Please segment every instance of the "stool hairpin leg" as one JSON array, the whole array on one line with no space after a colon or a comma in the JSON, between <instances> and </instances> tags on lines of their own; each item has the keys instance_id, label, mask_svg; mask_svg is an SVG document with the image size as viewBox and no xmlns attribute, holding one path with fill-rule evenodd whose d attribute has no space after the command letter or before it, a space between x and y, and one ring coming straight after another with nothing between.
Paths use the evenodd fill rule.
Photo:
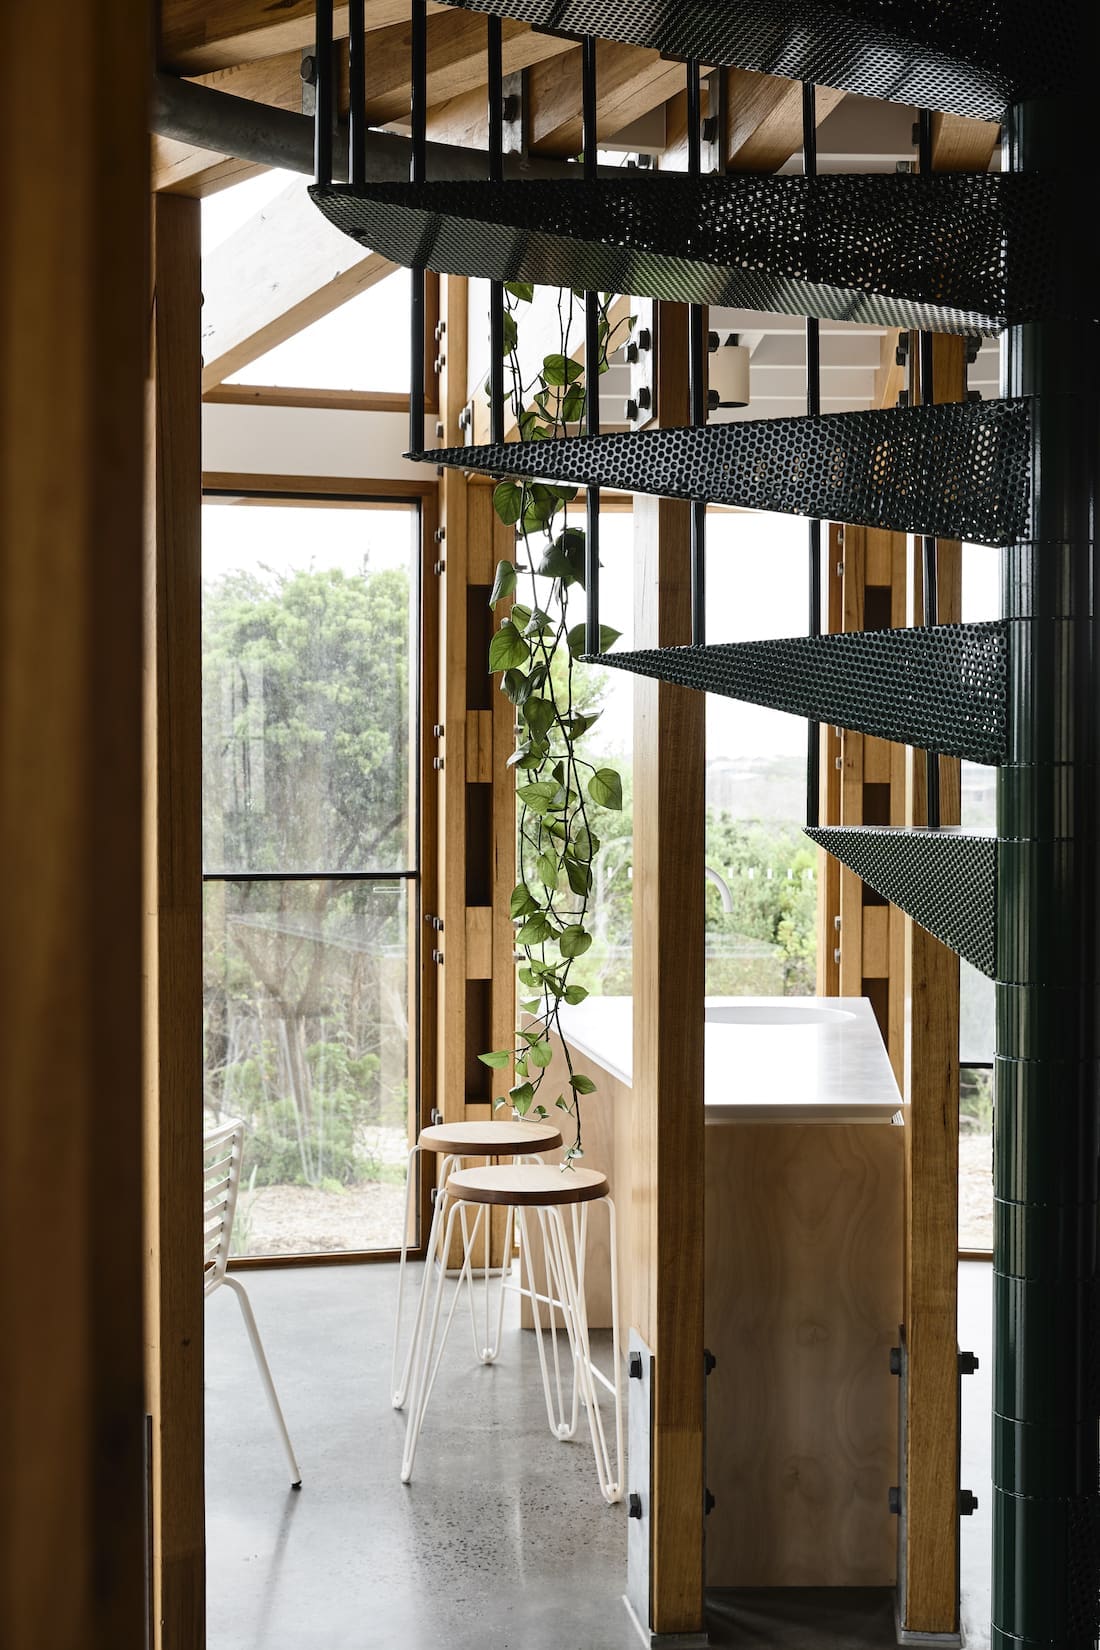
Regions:
<instances>
[{"instance_id":1,"label":"stool hairpin leg","mask_svg":"<svg viewBox=\"0 0 1100 1650\"><path fill-rule=\"evenodd\" d=\"M456 1216L463 1205L455 1200L446 1212L441 1260L437 1275L431 1311L419 1359L419 1368L414 1378L414 1400L410 1408L401 1473L401 1482L410 1482L416 1450L426 1411L437 1377L463 1284L473 1285L470 1267L471 1254L485 1209L478 1208L464 1248L463 1263L441 1332L439 1326L446 1269L444 1262L452 1244ZM444 1189L439 1202L450 1202Z\"/></svg>"},{"instance_id":2,"label":"stool hairpin leg","mask_svg":"<svg viewBox=\"0 0 1100 1650\"><path fill-rule=\"evenodd\" d=\"M566 1295L574 1345L576 1378L584 1397L595 1464L601 1491L606 1501L613 1504L621 1499L622 1422L619 1358L616 1228L613 1202L606 1197L609 1221L612 1279L613 1355L613 1374L610 1381L596 1369L591 1356L586 1302L579 1283L583 1276L582 1244L586 1239L587 1221L574 1207L572 1215L572 1253L561 1210L549 1210L558 1246L563 1286ZM597 1381L608 1386L614 1401L616 1458L612 1466L597 1390Z\"/></svg>"},{"instance_id":3,"label":"stool hairpin leg","mask_svg":"<svg viewBox=\"0 0 1100 1650\"><path fill-rule=\"evenodd\" d=\"M521 1264L526 1269L533 1321L548 1423L551 1433L557 1438L566 1439L572 1436L576 1425L576 1407L574 1403L572 1420L567 1423L558 1360L557 1331L553 1308L554 1300L561 1301L562 1282L557 1275L551 1244L547 1240L542 1208L536 1208L543 1229L547 1279L547 1291L545 1296L540 1295L533 1265L526 1208L519 1206L516 1210L521 1242ZM543 1336L540 1298L549 1306L549 1324L553 1348L557 1402L555 1407Z\"/></svg>"},{"instance_id":4,"label":"stool hairpin leg","mask_svg":"<svg viewBox=\"0 0 1100 1650\"><path fill-rule=\"evenodd\" d=\"M409 1345L399 1377L400 1338L408 1236L414 1181L413 1170L414 1160L421 1148L415 1145L410 1152L406 1204L406 1223L399 1270L391 1374L392 1404L395 1409L403 1408L408 1398L410 1380L421 1335L433 1261L436 1256L443 1204L443 1191L450 1173L462 1160L452 1155L444 1156L440 1162L438 1187L424 1257L424 1272L421 1282ZM439 1261L445 1270L446 1250Z\"/></svg>"}]
</instances>

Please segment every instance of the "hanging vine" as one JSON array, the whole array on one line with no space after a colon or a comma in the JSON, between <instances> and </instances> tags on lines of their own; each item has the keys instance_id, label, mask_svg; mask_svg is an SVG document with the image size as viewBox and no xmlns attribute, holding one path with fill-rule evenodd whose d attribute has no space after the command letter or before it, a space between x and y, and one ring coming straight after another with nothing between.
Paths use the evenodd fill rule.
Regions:
<instances>
[{"instance_id":1,"label":"hanging vine","mask_svg":"<svg viewBox=\"0 0 1100 1650\"><path fill-rule=\"evenodd\" d=\"M560 1018L562 1004L578 1005L589 993L570 978L574 964L593 944L587 920L593 885L592 865L601 848L598 826L601 810L622 810L622 777L615 767L587 759L583 742L600 715L584 692L591 679L578 661L586 643L584 622L571 623L571 593L584 590L585 533L568 519L578 489L504 479L493 490L495 514L516 531L516 559L499 561L489 605L513 602L493 634L488 663L517 712L517 746L509 760L517 775L518 825L517 882L511 894L510 911L522 960L518 970L520 1019L513 1048L478 1056L490 1068L503 1069L515 1059L515 1083L494 1107L510 1106L517 1116L549 1117L541 1092L552 1059L551 1032L559 1037L568 1073L567 1087L551 1103L573 1119L573 1141L566 1146L566 1167L583 1154L580 1098L595 1091L593 1080L576 1070ZM530 284L507 284L504 337L508 405L521 440L538 440L585 431L585 367L571 356L570 345L578 294L563 290L558 297L559 350L545 356L530 382L523 381L518 315L534 296ZM601 294L597 372L607 372L610 352L628 335L635 318L610 323L611 294ZM600 625L600 650L611 648L620 631Z\"/></svg>"}]
</instances>

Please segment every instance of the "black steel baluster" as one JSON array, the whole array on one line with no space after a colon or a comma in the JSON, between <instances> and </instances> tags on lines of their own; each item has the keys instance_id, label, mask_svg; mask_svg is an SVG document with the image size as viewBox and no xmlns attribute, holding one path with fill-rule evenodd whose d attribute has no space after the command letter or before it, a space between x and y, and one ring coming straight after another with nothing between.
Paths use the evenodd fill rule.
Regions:
<instances>
[{"instance_id":1,"label":"black steel baluster","mask_svg":"<svg viewBox=\"0 0 1100 1650\"><path fill-rule=\"evenodd\" d=\"M690 506L691 604L691 641L700 646L705 642L706 616L706 499L693 499ZM689 308L689 380L690 420L693 427L702 428L707 421L707 311L704 305L692 304ZM697 179L701 173L701 106L699 64L694 60L687 63L687 150L689 175Z\"/></svg>"},{"instance_id":2,"label":"black steel baluster","mask_svg":"<svg viewBox=\"0 0 1100 1650\"><path fill-rule=\"evenodd\" d=\"M427 21L426 0L412 0L410 69L411 73L411 145L410 182L423 183L426 177L427 73ZM410 272L410 319L411 331L409 405L409 444L411 452L418 453L424 450L426 352L425 341L425 275L423 266L413 266Z\"/></svg>"},{"instance_id":3,"label":"black steel baluster","mask_svg":"<svg viewBox=\"0 0 1100 1650\"><path fill-rule=\"evenodd\" d=\"M586 490L585 588L586 592L586 652L593 655L600 653L599 592L599 488L591 485ZM585 293L585 411L587 436L599 435L600 427L599 404L600 304L598 291ZM597 84L596 39L588 35L583 42L582 83L583 176L586 183L595 181L597 174Z\"/></svg>"},{"instance_id":4,"label":"black steel baluster","mask_svg":"<svg viewBox=\"0 0 1100 1650\"><path fill-rule=\"evenodd\" d=\"M349 0L349 181L354 185L363 185L366 181L366 89L365 66L365 0Z\"/></svg>"},{"instance_id":5,"label":"black steel baluster","mask_svg":"<svg viewBox=\"0 0 1100 1650\"><path fill-rule=\"evenodd\" d=\"M333 0L317 0L315 31L315 55L316 95L314 124L315 180L317 184L327 185L332 183L333 168Z\"/></svg>"},{"instance_id":6,"label":"black steel baluster","mask_svg":"<svg viewBox=\"0 0 1100 1650\"><path fill-rule=\"evenodd\" d=\"M938 556L937 541L934 536L922 536L923 605L925 626L938 623ZM934 342L932 333L922 331L919 336L919 388L921 405L932 405L934 401L933 358ZM941 822L940 772L938 754L926 752L927 825L937 828ZM932 119L930 111L920 110L918 118L918 157L920 174L926 175L932 172Z\"/></svg>"},{"instance_id":7,"label":"black steel baluster","mask_svg":"<svg viewBox=\"0 0 1100 1650\"><path fill-rule=\"evenodd\" d=\"M487 20L488 134L489 180L498 184L503 181L503 96L502 23L499 17L489 16ZM504 287L501 281L491 281L490 286L490 441L501 444L505 440L504 303Z\"/></svg>"},{"instance_id":8,"label":"black steel baluster","mask_svg":"<svg viewBox=\"0 0 1100 1650\"><path fill-rule=\"evenodd\" d=\"M822 626L821 599L821 521L811 518L808 526L809 564L809 601L808 634L814 637L820 635ZM806 380L806 410L808 416L818 416L821 411L820 323L816 317L807 317L805 323ZM807 762L807 824L817 825L820 812L820 724L812 721L808 723ZM812 83L803 83L803 167L806 177L817 176L816 89Z\"/></svg>"}]
</instances>

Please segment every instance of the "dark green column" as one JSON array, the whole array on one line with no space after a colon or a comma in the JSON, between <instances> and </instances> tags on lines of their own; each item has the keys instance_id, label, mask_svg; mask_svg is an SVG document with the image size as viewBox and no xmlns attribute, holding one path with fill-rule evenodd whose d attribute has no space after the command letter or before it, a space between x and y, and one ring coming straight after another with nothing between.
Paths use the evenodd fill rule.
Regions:
<instances>
[{"instance_id":1,"label":"dark green column","mask_svg":"<svg viewBox=\"0 0 1100 1650\"><path fill-rule=\"evenodd\" d=\"M1100 847L1097 830L1100 664L1097 641L1098 419L1096 326L1048 322L1012 329L1007 338L1007 393L1034 396L1034 496L1029 538L1005 552L1004 611L1011 627L1010 752L998 782L998 924L995 1190L992 1642L995 1650L1031 1645L1090 1650L1097 1641L1100 1582L1098 1423L1100 1419L1100 1306L1097 1239L1100 1190ZM1069 97L1024 104L1010 112L1005 155L1012 169L1049 174L1061 197L1058 214L1068 298L1099 279L1087 265L1096 187L1085 169L1089 138L1080 127L1081 102Z\"/></svg>"}]
</instances>

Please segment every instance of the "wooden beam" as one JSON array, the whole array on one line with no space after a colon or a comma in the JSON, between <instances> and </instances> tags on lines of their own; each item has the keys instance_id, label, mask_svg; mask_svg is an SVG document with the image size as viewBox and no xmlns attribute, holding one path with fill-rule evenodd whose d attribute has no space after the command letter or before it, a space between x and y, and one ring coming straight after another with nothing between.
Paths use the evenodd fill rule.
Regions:
<instances>
[{"instance_id":1,"label":"wooden beam","mask_svg":"<svg viewBox=\"0 0 1100 1650\"><path fill-rule=\"evenodd\" d=\"M905 1595L900 1601L902 1626L914 1632L949 1633L956 1630L958 1605L957 1490L959 1427L957 1352L958 1162L959 1138L959 957L913 922L907 921L911 1029L906 1072L907 1206L905 1317L908 1359L907 1476ZM934 341L934 382L936 402L961 401L965 392L964 340L937 336ZM941 542L938 548L939 621L954 622L961 616L961 557L958 546ZM959 763L940 757L942 824L959 824ZM921 826L927 819L924 753L912 753L908 823ZM913 623L924 623L920 544L916 540L912 560Z\"/></svg>"},{"instance_id":2,"label":"wooden beam","mask_svg":"<svg viewBox=\"0 0 1100 1650\"><path fill-rule=\"evenodd\" d=\"M704 899L704 698L671 684L641 678L635 685L634 853L633 1264L633 1323L654 1355L651 1504L651 1629L660 1633L701 1632L703 1620L703 1383L704 1161L703 1067ZM662 498L635 499L635 639L642 648L690 641L690 506ZM685 307L661 304L656 313L657 406L662 423L671 426L688 422Z\"/></svg>"},{"instance_id":3,"label":"wooden beam","mask_svg":"<svg viewBox=\"0 0 1100 1650\"><path fill-rule=\"evenodd\" d=\"M380 255L367 251L320 219L300 180L294 181L216 249L204 266L204 299L202 337L204 361L202 383L204 392L389 274L394 266Z\"/></svg>"},{"instance_id":4,"label":"wooden beam","mask_svg":"<svg viewBox=\"0 0 1100 1650\"><path fill-rule=\"evenodd\" d=\"M450 9L428 21L428 103L434 108L450 99L481 90L483 100L487 99L486 20L480 14ZM376 126L408 117L410 96L410 67L411 25L407 22L381 32L371 40L368 77L368 121ZM571 42L558 36L535 32L525 24L505 20L502 24L502 61L505 76L575 50Z\"/></svg>"},{"instance_id":5,"label":"wooden beam","mask_svg":"<svg viewBox=\"0 0 1100 1650\"><path fill-rule=\"evenodd\" d=\"M197 198L203 198L268 170L263 166L153 134L151 154L151 185L154 193L164 192Z\"/></svg>"},{"instance_id":6,"label":"wooden beam","mask_svg":"<svg viewBox=\"0 0 1100 1650\"><path fill-rule=\"evenodd\" d=\"M656 51L604 41L597 42L598 136L608 139L634 120L670 99L684 84L684 65L664 60ZM576 48L532 68L528 80L531 146L534 152L568 157L577 154L582 146L581 113L581 48Z\"/></svg>"},{"instance_id":7,"label":"wooden beam","mask_svg":"<svg viewBox=\"0 0 1100 1650\"><path fill-rule=\"evenodd\" d=\"M731 171L757 173L774 172L802 148L802 87L800 81L734 68L729 70L727 107L726 166ZM844 92L822 86L817 88L815 111L818 126L845 96Z\"/></svg>"},{"instance_id":8,"label":"wooden beam","mask_svg":"<svg viewBox=\"0 0 1100 1650\"><path fill-rule=\"evenodd\" d=\"M937 112L932 115L932 169L936 171L959 171L982 172L987 171L1000 136L1000 127L998 122L971 119L948 113Z\"/></svg>"},{"instance_id":9,"label":"wooden beam","mask_svg":"<svg viewBox=\"0 0 1100 1650\"><path fill-rule=\"evenodd\" d=\"M151 413L147 429L146 644L146 1064L145 1199L147 1235L146 1357L148 1402L152 1423L152 1500L154 1643L158 1650L200 1650L205 1641L205 1582L202 1213L203 958L202 953L200 548L201 539L200 314L200 208L196 201L162 195L153 202Z\"/></svg>"},{"instance_id":10,"label":"wooden beam","mask_svg":"<svg viewBox=\"0 0 1100 1650\"><path fill-rule=\"evenodd\" d=\"M0 1502L0 1612L5 1650L33 1650L44 1645L114 1650L146 1643L144 1484L141 947L142 470L148 191L146 9L126 0L70 0L64 7L21 5L12 19L33 72L14 77L0 111L0 137L7 155L35 158L6 166L0 190L7 250L0 265L0 855L6 872L0 936L0 1422L5 1491Z\"/></svg>"},{"instance_id":11,"label":"wooden beam","mask_svg":"<svg viewBox=\"0 0 1100 1650\"><path fill-rule=\"evenodd\" d=\"M288 52L300 52L312 46L315 39L315 0L243 0L162 0L159 64L175 72L194 75ZM401 23L408 15L408 0L366 0L367 29L375 30ZM348 5L338 3L334 9L334 37L345 38L348 32ZM434 0L429 0L429 13L441 10Z\"/></svg>"}]
</instances>

